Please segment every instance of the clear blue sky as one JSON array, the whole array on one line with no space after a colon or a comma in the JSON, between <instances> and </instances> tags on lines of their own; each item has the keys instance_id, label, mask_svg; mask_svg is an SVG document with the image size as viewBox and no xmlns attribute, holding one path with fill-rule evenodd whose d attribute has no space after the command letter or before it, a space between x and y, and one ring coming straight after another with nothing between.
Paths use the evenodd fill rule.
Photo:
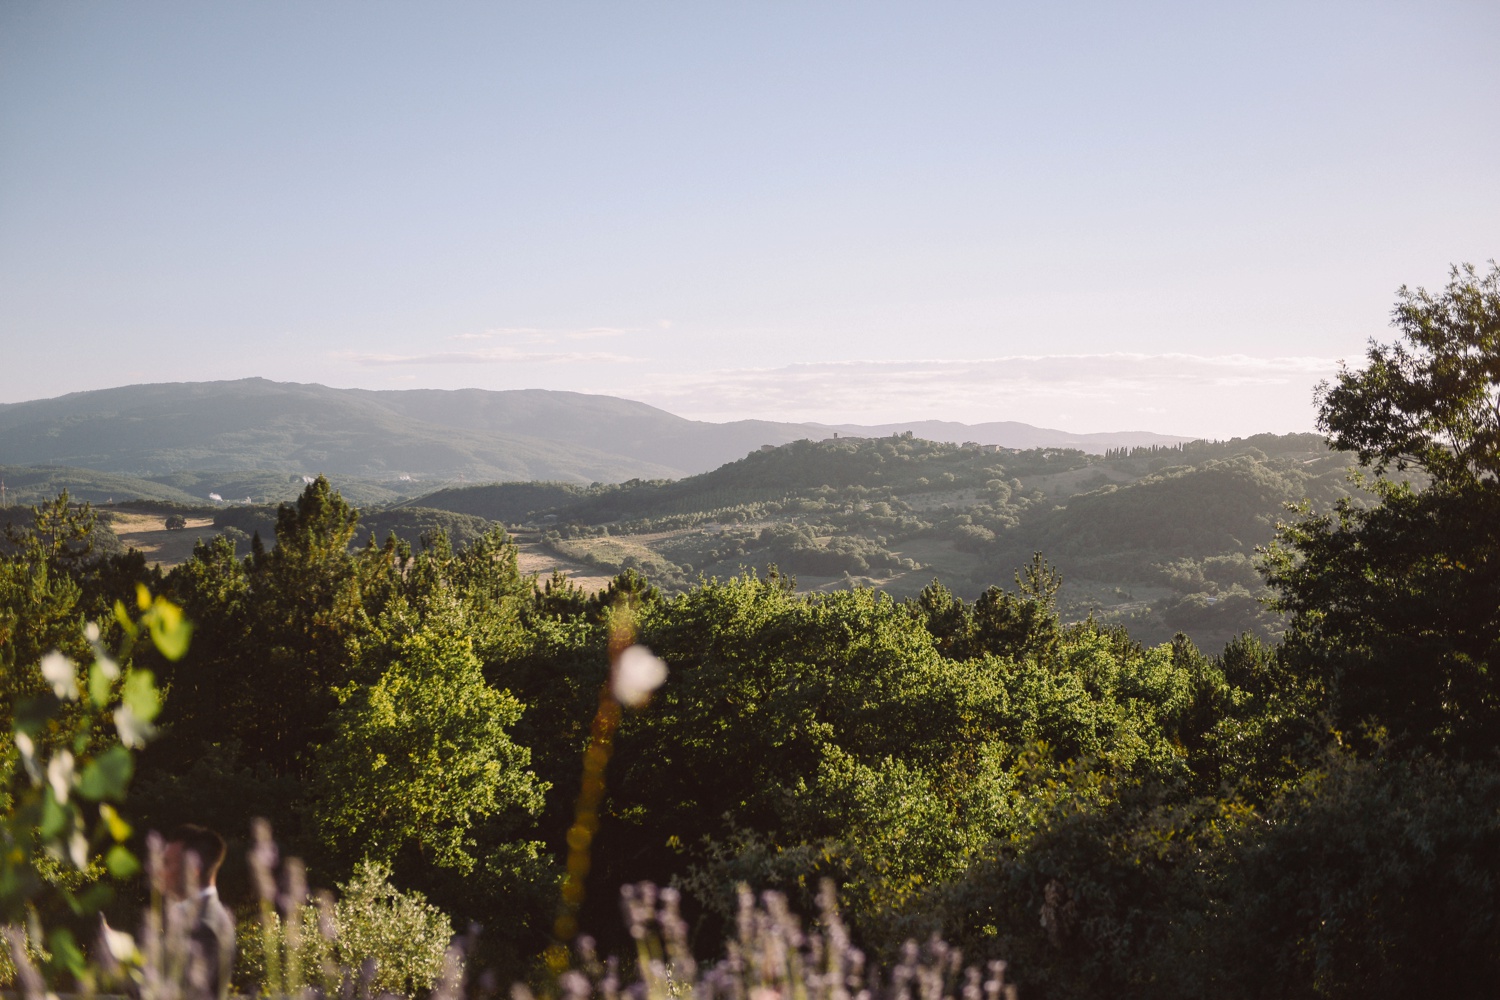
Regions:
<instances>
[{"instance_id":1,"label":"clear blue sky","mask_svg":"<svg viewBox=\"0 0 1500 1000\"><path fill-rule=\"evenodd\" d=\"M362 387L564 388L626 395L709 420L748 416L830 420L1011 419L1081 431L1135 429L1214 435L1309 428L1311 385L1385 326L1397 286L1442 284L1449 263L1500 257L1500 3L1097 3L118 3L6 2L0 6L0 402L133 382L262 377Z\"/></svg>"}]
</instances>

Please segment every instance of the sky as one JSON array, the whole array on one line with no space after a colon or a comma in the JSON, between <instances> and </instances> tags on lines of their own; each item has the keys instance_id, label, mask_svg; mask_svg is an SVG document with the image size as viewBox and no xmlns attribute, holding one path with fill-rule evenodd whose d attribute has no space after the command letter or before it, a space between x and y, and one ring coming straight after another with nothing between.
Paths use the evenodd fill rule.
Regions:
<instances>
[{"instance_id":1,"label":"sky","mask_svg":"<svg viewBox=\"0 0 1500 1000\"><path fill-rule=\"evenodd\" d=\"M908 2L618 3L88 3L9 0L0 5L0 404L131 383L257 377L368 388L548 388L623 395L699 419L1019 421L1080 432L1138 430L1216 437L1314 427L1313 387L1381 338L1400 285L1441 287L1452 264L1500 256L1500 3L1477 2L1101 3Z\"/></svg>"}]
</instances>

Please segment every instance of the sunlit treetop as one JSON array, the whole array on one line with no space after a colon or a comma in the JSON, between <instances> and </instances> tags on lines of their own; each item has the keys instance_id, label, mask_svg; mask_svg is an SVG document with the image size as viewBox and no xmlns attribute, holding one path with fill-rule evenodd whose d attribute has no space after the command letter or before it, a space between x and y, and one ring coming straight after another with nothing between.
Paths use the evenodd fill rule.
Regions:
<instances>
[{"instance_id":1,"label":"sunlit treetop","mask_svg":"<svg viewBox=\"0 0 1500 1000\"><path fill-rule=\"evenodd\" d=\"M1371 343L1364 370L1342 370L1334 383L1319 386L1320 425L1336 449L1355 452L1378 470L1421 468L1439 485L1493 484L1500 479L1500 267L1492 260L1487 274L1468 264L1451 268L1449 284L1438 293L1400 288L1392 322L1403 338L1394 344Z\"/></svg>"}]
</instances>

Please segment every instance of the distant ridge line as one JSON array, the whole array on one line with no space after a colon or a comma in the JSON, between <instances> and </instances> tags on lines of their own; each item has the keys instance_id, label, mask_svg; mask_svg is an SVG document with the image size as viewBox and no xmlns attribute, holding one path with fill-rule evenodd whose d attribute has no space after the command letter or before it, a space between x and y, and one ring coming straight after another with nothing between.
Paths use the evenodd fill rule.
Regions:
<instances>
[{"instance_id":1,"label":"distant ridge line","mask_svg":"<svg viewBox=\"0 0 1500 1000\"><path fill-rule=\"evenodd\" d=\"M188 471L257 470L290 474L324 473L395 479L402 475L493 481L554 480L578 484L683 477L709 471L765 446L844 435L882 437L907 431L929 440L1017 448L1077 448L1097 455L1113 448L1179 444L1191 438L1150 432L1071 433L1007 420L975 424L930 420L871 425L741 420L719 423L687 419L646 403L607 395L551 390L338 389L318 384L249 379L130 385L0 405L0 465L49 464L151 476Z\"/></svg>"}]
</instances>

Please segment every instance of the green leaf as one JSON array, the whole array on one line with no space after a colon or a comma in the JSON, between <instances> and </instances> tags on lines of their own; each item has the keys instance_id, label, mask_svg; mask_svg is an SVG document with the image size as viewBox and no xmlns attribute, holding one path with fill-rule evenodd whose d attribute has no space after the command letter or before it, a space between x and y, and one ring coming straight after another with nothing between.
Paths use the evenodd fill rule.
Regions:
<instances>
[{"instance_id":1,"label":"green leaf","mask_svg":"<svg viewBox=\"0 0 1500 1000\"><path fill-rule=\"evenodd\" d=\"M48 934L48 948L52 956L52 964L56 967L61 967L76 974L84 972L86 961L84 955L71 931L65 928L58 928Z\"/></svg>"},{"instance_id":2,"label":"green leaf","mask_svg":"<svg viewBox=\"0 0 1500 1000\"><path fill-rule=\"evenodd\" d=\"M118 844L110 848L105 857L105 864L111 874L119 879L130 878L140 871L140 864L133 854L126 848Z\"/></svg>"},{"instance_id":3,"label":"green leaf","mask_svg":"<svg viewBox=\"0 0 1500 1000\"><path fill-rule=\"evenodd\" d=\"M106 803L100 805L100 816L108 827L111 837L118 842L123 842L129 839L133 831L129 823L125 821L113 807Z\"/></svg>"},{"instance_id":4,"label":"green leaf","mask_svg":"<svg viewBox=\"0 0 1500 1000\"><path fill-rule=\"evenodd\" d=\"M160 695L154 683L154 675L148 670L134 670L126 677L122 692L122 702L139 721L147 723L151 722L160 711L161 703Z\"/></svg>"},{"instance_id":5,"label":"green leaf","mask_svg":"<svg viewBox=\"0 0 1500 1000\"><path fill-rule=\"evenodd\" d=\"M96 913L114 898L114 891L112 887L103 883L97 883L90 886L78 894L75 899L80 915Z\"/></svg>"},{"instance_id":6,"label":"green leaf","mask_svg":"<svg viewBox=\"0 0 1500 1000\"><path fill-rule=\"evenodd\" d=\"M71 810L61 805L49 790L42 798L42 816L39 825L39 836L44 841L53 840L70 827Z\"/></svg>"},{"instance_id":7,"label":"green leaf","mask_svg":"<svg viewBox=\"0 0 1500 1000\"><path fill-rule=\"evenodd\" d=\"M117 600L113 606L114 617L128 636L133 640L137 635L137 628L123 602Z\"/></svg>"},{"instance_id":8,"label":"green leaf","mask_svg":"<svg viewBox=\"0 0 1500 1000\"><path fill-rule=\"evenodd\" d=\"M122 800L133 772L133 762L130 752L123 747L117 745L90 761L83 770L79 784L79 794L87 799L95 801L107 799Z\"/></svg>"},{"instance_id":9,"label":"green leaf","mask_svg":"<svg viewBox=\"0 0 1500 1000\"><path fill-rule=\"evenodd\" d=\"M152 640L164 657L174 661L181 658L187 650L192 631L192 624L186 619L178 606L159 597L146 616Z\"/></svg>"},{"instance_id":10,"label":"green leaf","mask_svg":"<svg viewBox=\"0 0 1500 1000\"><path fill-rule=\"evenodd\" d=\"M105 669L96 661L89 669L88 688L90 701L95 708L101 708L107 704L112 688L112 681Z\"/></svg>"}]
</instances>

